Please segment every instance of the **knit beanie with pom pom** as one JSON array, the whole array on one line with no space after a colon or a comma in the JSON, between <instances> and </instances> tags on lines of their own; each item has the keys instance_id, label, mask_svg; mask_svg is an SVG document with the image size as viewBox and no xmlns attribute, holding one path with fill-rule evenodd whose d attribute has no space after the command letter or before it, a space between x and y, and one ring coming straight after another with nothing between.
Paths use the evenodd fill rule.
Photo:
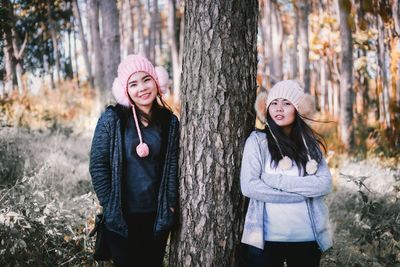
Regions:
<instances>
[{"instance_id":1,"label":"knit beanie with pom pom","mask_svg":"<svg viewBox=\"0 0 400 267\"><path fill-rule=\"evenodd\" d=\"M305 117L311 117L315 111L315 103L314 98L310 95L305 93L297 81L291 80L284 80L277 83L271 88L269 92L262 92L258 94L255 104L255 109L257 113L257 116L261 122L265 123L266 121L268 108L272 101L281 98L289 100L300 114Z\"/></svg>"},{"instance_id":2,"label":"knit beanie with pom pom","mask_svg":"<svg viewBox=\"0 0 400 267\"><path fill-rule=\"evenodd\" d=\"M138 72L144 72L148 74L154 80L159 94L163 94L167 92L169 81L168 72L162 67L154 67L152 63L146 58L140 55L129 55L118 65L117 76L113 83L112 92L117 102L122 105L128 107L132 107L134 119L138 135L140 140L140 144L136 148L137 153L139 157L146 157L149 153L149 149L146 143L143 142L134 104L131 100L128 94L128 81L132 75Z\"/></svg>"}]
</instances>

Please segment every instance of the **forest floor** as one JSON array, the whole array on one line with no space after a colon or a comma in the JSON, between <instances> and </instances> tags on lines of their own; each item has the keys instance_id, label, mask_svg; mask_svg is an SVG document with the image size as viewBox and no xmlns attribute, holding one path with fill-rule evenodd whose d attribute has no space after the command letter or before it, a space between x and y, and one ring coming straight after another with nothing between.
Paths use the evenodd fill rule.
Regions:
<instances>
[{"instance_id":1,"label":"forest floor","mask_svg":"<svg viewBox=\"0 0 400 267\"><path fill-rule=\"evenodd\" d=\"M0 131L0 266L98 266L92 259L93 238L89 238L88 234L94 223L93 219L99 208L91 184L88 168L89 153L91 137L58 130L44 132L27 130L20 128L2 127ZM334 240L334 247L324 254L321 266L399 266L400 262L400 192L400 172L399 163L392 160L381 160L376 158L363 160L352 160L343 156L336 162L337 168L332 168L335 178L335 191L326 199L330 209L331 223Z\"/></svg>"}]
</instances>

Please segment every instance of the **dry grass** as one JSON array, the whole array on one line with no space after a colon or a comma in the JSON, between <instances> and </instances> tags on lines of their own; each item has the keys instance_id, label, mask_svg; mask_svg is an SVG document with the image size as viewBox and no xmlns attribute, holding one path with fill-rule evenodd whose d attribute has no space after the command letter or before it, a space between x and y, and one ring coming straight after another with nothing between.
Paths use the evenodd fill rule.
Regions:
<instances>
[{"instance_id":1,"label":"dry grass","mask_svg":"<svg viewBox=\"0 0 400 267\"><path fill-rule=\"evenodd\" d=\"M3 128L0 132L0 155L2 159L2 169L1 184L5 187L0 190L0 234L1 238L0 249L0 266L32 265L41 266L59 266L63 264L88 265L94 264L91 256L93 240L86 236L93 226L93 219L98 207L96 198L92 191L88 168L88 155L90 140L79 137L68 137L63 134L47 133L32 133L22 129L10 128Z\"/></svg>"}]
</instances>

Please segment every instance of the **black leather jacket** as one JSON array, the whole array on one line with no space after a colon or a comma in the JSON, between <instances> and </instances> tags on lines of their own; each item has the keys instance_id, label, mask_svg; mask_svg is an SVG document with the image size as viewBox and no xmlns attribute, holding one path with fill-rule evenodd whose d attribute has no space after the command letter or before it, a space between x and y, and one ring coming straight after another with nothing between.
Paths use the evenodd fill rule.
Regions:
<instances>
[{"instance_id":1,"label":"black leather jacket","mask_svg":"<svg viewBox=\"0 0 400 267\"><path fill-rule=\"evenodd\" d=\"M114 106L109 106L101 116L97 124L92 142L89 170L92 178L93 187L103 209L107 229L126 237L128 236L128 229L124 214L124 191L122 190L123 168L124 161L123 150L123 136L125 116L130 115L126 108L119 105ZM162 144L163 166L158 198L158 204L156 220L154 227L154 231L155 235L161 234L168 231L173 227L175 223L178 204L178 175L179 123L177 117L168 111L164 110L162 118ZM171 211L172 207L175 211L175 213Z\"/></svg>"}]
</instances>

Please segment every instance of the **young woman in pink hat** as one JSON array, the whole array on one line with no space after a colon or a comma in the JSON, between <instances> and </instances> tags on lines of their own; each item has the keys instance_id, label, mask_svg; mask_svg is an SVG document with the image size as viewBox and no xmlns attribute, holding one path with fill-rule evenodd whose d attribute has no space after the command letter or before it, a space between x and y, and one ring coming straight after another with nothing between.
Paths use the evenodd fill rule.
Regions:
<instances>
[{"instance_id":1,"label":"young woman in pink hat","mask_svg":"<svg viewBox=\"0 0 400 267\"><path fill-rule=\"evenodd\" d=\"M130 55L119 64L118 75L113 84L112 92L118 104L107 108L98 121L93 138L90 159L90 172L95 192L103 209L106 231L106 239L111 252L111 256L116 266L162 266L163 258L168 235L175 223L178 201L178 184L177 175L178 167L179 123L177 118L165 104L161 96L165 91L168 81L168 76L164 68L156 68L145 58L139 55Z\"/></svg>"},{"instance_id":2,"label":"young woman in pink hat","mask_svg":"<svg viewBox=\"0 0 400 267\"><path fill-rule=\"evenodd\" d=\"M312 97L304 93L302 88L295 81L287 80L279 82L272 87L268 94L260 93L257 98L255 105L258 117L265 125L264 129L253 131L248 138L245 145L241 169L241 189L243 194L250 199L243 232L242 243L248 244L246 258L247 266L266 266L283 267L285 262L287 267L296 266L306 266L310 267L319 266L321 253L332 246L332 241L328 228L328 211L323 199L332 189L332 180L330 172L319 145L325 149L324 140L306 124L304 120L313 110L313 104Z\"/></svg>"}]
</instances>

